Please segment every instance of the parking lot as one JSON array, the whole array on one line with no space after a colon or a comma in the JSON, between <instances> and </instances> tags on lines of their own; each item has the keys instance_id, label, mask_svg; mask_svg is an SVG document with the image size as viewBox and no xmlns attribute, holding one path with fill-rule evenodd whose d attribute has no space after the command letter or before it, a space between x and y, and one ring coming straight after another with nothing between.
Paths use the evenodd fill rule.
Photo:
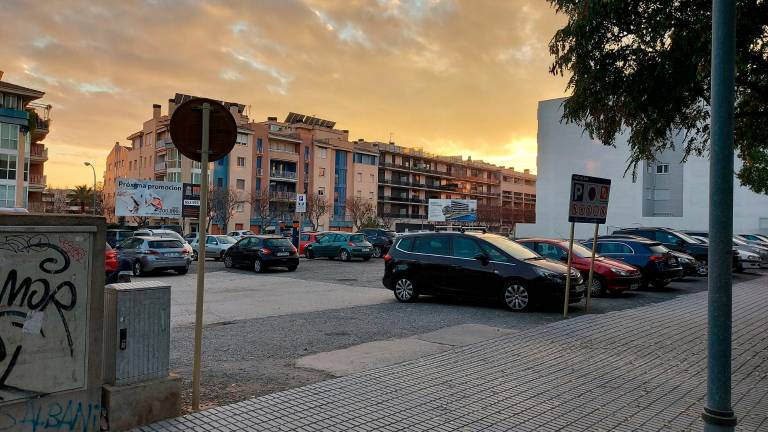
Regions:
<instances>
[{"instance_id":1,"label":"parking lot","mask_svg":"<svg viewBox=\"0 0 768 432\"><path fill-rule=\"evenodd\" d=\"M209 407L333 378L326 372L296 366L296 361L308 355L341 349L365 343L413 336L453 326L477 324L513 331L520 331L562 319L562 305L521 313L509 312L500 305L492 302L425 297L412 304L396 303L391 291L382 288L383 260L343 262L320 259L312 260L302 259L298 270L292 273L278 269L259 274L246 270L225 269L221 262L206 261L207 274L203 364L203 403ZM155 279L172 285L172 327L171 367L188 382L192 369L195 268L195 262L188 276L177 276L170 272L151 275L143 279ZM706 278L691 277L672 283L667 289L634 291L593 300L591 313L605 313L669 300L678 296L706 290ZM767 274L760 272L734 275L735 281L749 280ZM584 302L570 306L571 317L584 314ZM189 402L189 394L185 393L185 402Z\"/></svg>"}]
</instances>

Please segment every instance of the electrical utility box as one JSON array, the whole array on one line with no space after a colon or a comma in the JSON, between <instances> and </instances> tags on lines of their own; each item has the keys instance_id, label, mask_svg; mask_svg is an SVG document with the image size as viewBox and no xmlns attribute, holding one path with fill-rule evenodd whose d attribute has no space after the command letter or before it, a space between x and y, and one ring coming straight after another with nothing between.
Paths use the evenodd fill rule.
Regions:
<instances>
[{"instance_id":1,"label":"electrical utility box","mask_svg":"<svg viewBox=\"0 0 768 432\"><path fill-rule=\"evenodd\" d=\"M170 286L158 281L141 281L137 282L112 284L105 287L104 334L104 379L107 384L116 385L125 385L167 377L169 373L170 327Z\"/></svg>"}]
</instances>

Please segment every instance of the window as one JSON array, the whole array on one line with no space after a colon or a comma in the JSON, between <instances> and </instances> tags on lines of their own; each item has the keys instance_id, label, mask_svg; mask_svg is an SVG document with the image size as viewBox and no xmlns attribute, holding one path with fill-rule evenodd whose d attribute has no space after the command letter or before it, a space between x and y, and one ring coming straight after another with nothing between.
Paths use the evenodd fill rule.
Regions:
<instances>
[{"instance_id":1,"label":"window","mask_svg":"<svg viewBox=\"0 0 768 432\"><path fill-rule=\"evenodd\" d=\"M364 154L358 153L354 153L354 162L369 165L376 165L377 163L377 157L373 155Z\"/></svg>"},{"instance_id":2,"label":"window","mask_svg":"<svg viewBox=\"0 0 768 432\"><path fill-rule=\"evenodd\" d=\"M16 179L16 171L17 159L15 155L0 154L0 180L12 180Z\"/></svg>"},{"instance_id":3,"label":"window","mask_svg":"<svg viewBox=\"0 0 768 432\"><path fill-rule=\"evenodd\" d=\"M325 188L323 187L319 187L318 190L318 195L320 196L324 196L325 194Z\"/></svg>"},{"instance_id":4,"label":"window","mask_svg":"<svg viewBox=\"0 0 768 432\"><path fill-rule=\"evenodd\" d=\"M240 133L237 134L236 144L247 146L248 140L248 134Z\"/></svg>"},{"instance_id":5,"label":"window","mask_svg":"<svg viewBox=\"0 0 768 432\"><path fill-rule=\"evenodd\" d=\"M217 164L220 166L224 166L224 162L226 158L222 158L217 161Z\"/></svg>"},{"instance_id":6,"label":"window","mask_svg":"<svg viewBox=\"0 0 768 432\"><path fill-rule=\"evenodd\" d=\"M223 178L219 178L221 177L217 178L217 187L223 187Z\"/></svg>"},{"instance_id":7,"label":"window","mask_svg":"<svg viewBox=\"0 0 768 432\"><path fill-rule=\"evenodd\" d=\"M557 246L546 243L540 242L535 244L535 251L544 257L556 260L562 260L563 258L567 258L567 252L563 249Z\"/></svg>"},{"instance_id":8,"label":"window","mask_svg":"<svg viewBox=\"0 0 768 432\"><path fill-rule=\"evenodd\" d=\"M480 247L475 240L466 237L460 236L454 236L452 239L453 255L454 257L465 258L473 258L482 252Z\"/></svg>"},{"instance_id":9,"label":"window","mask_svg":"<svg viewBox=\"0 0 768 432\"><path fill-rule=\"evenodd\" d=\"M676 236L664 231L655 231L655 239L663 244L676 245L681 240Z\"/></svg>"},{"instance_id":10,"label":"window","mask_svg":"<svg viewBox=\"0 0 768 432\"><path fill-rule=\"evenodd\" d=\"M628 246L622 243L610 242L606 242L604 243L598 243L597 248L597 252L600 254L632 254L632 249Z\"/></svg>"},{"instance_id":11,"label":"window","mask_svg":"<svg viewBox=\"0 0 768 432\"><path fill-rule=\"evenodd\" d=\"M402 239L401 239L397 245L397 249L398 248L405 251L410 251L412 246L413 240L413 238L407 237Z\"/></svg>"},{"instance_id":12,"label":"window","mask_svg":"<svg viewBox=\"0 0 768 432\"><path fill-rule=\"evenodd\" d=\"M308 180L307 178L309 173L309 163L305 163L304 166L305 182L309 181Z\"/></svg>"},{"instance_id":13,"label":"window","mask_svg":"<svg viewBox=\"0 0 768 432\"><path fill-rule=\"evenodd\" d=\"M262 156L257 156L256 163L256 167L257 169L261 169L262 167Z\"/></svg>"},{"instance_id":14,"label":"window","mask_svg":"<svg viewBox=\"0 0 768 432\"><path fill-rule=\"evenodd\" d=\"M236 179L236 188L239 190L244 190L245 188L245 180L243 179Z\"/></svg>"},{"instance_id":15,"label":"window","mask_svg":"<svg viewBox=\"0 0 768 432\"><path fill-rule=\"evenodd\" d=\"M0 185L0 207L14 207L15 203L15 186L5 185Z\"/></svg>"},{"instance_id":16,"label":"window","mask_svg":"<svg viewBox=\"0 0 768 432\"><path fill-rule=\"evenodd\" d=\"M0 123L0 148L7 149L16 150L18 147L19 129L19 125Z\"/></svg>"},{"instance_id":17,"label":"window","mask_svg":"<svg viewBox=\"0 0 768 432\"><path fill-rule=\"evenodd\" d=\"M318 147L318 153L320 158L325 159L327 158L327 148Z\"/></svg>"},{"instance_id":18,"label":"window","mask_svg":"<svg viewBox=\"0 0 768 432\"><path fill-rule=\"evenodd\" d=\"M658 164L656 167L656 173L659 174L668 174L669 172L669 164Z\"/></svg>"},{"instance_id":19,"label":"window","mask_svg":"<svg viewBox=\"0 0 768 432\"><path fill-rule=\"evenodd\" d=\"M369 194L369 199L373 200L375 198L374 196L374 192L372 191L370 191Z\"/></svg>"},{"instance_id":20,"label":"window","mask_svg":"<svg viewBox=\"0 0 768 432\"><path fill-rule=\"evenodd\" d=\"M305 146L304 149L304 158L305 160L309 160L310 156L310 150L308 146Z\"/></svg>"},{"instance_id":21,"label":"window","mask_svg":"<svg viewBox=\"0 0 768 432\"><path fill-rule=\"evenodd\" d=\"M324 177L325 175L325 168L319 168L319 175L320 177Z\"/></svg>"},{"instance_id":22,"label":"window","mask_svg":"<svg viewBox=\"0 0 768 432\"><path fill-rule=\"evenodd\" d=\"M246 165L246 158L244 157L237 157L237 166L240 167L245 167Z\"/></svg>"},{"instance_id":23,"label":"window","mask_svg":"<svg viewBox=\"0 0 768 432\"><path fill-rule=\"evenodd\" d=\"M429 236L417 237L414 241L413 248L413 252L417 253L448 256L450 251L449 244L449 237L445 236Z\"/></svg>"},{"instance_id":24,"label":"window","mask_svg":"<svg viewBox=\"0 0 768 432\"><path fill-rule=\"evenodd\" d=\"M206 240L206 244L218 245L218 242L214 236L208 236Z\"/></svg>"},{"instance_id":25,"label":"window","mask_svg":"<svg viewBox=\"0 0 768 432\"><path fill-rule=\"evenodd\" d=\"M261 189L261 178L256 178L255 181L255 190L259 193Z\"/></svg>"},{"instance_id":26,"label":"window","mask_svg":"<svg viewBox=\"0 0 768 432\"><path fill-rule=\"evenodd\" d=\"M257 152L260 153L263 151L263 143L262 138L257 138L256 147Z\"/></svg>"}]
</instances>

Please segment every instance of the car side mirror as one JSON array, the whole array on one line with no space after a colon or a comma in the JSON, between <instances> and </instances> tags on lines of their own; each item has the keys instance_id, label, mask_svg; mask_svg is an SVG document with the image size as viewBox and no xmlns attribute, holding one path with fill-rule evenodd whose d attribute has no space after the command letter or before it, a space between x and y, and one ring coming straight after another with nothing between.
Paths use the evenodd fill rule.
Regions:
<instances>
[{"instance_id":1,"label":"car side mirror","mask_svg":"<svg viewBox=\"0 0 768 432\"><path fill-rule=\"evenodd\" d=\"M474 256L474 259L480 261L483 265L487 265L490 260L489 256L487 254L483 253L479 253Z\"/></svg>"}]
</instances>

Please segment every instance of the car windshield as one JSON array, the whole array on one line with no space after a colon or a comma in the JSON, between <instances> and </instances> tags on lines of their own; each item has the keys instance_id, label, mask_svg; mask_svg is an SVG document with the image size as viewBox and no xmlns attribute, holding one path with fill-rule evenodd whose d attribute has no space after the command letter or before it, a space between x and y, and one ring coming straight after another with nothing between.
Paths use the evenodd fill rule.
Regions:
<instances>
[{"instance_id":1,"label":"car windshield","mask_svg":"<svg viewBox=\"0 0 768 432\"><path fill-rule=\"evenodd\" d=\"M573 243L573 252L574 256L581 258L591 258L592 254L591 250L587 248L576 243ZM569 243L564 241L559 244L567 249ZM597 253L596 256L597 258Z\"/></svg>"},{"instance_id":2,"label":"car windshield","mask_svg":"<svg viewBox=\"0 0 768 432\"><path fill-rule=\"evenodd\" d=\"M700 243L700 242L688 235L679 231L674 231L673 233L680 238L689 243Z\"/></svg>"},{"instance_id":3,"label":"car windshield","mask_svg":"<svg viewBox=\"0 0 768 432\"><path fill-rule=\"evenodd\" d=\"M740 246L748 245L748 243L738 238L734 237L733 239L733 243L736 245L742 245Z\"/></svg>"},{"instance_id":4,"label":"car windshield","mask_svg":"<svg viewBox=\"0 0 768 432\"><path fill-rule=\"evenodd\" d=\"M270 238L272 239L265 239L263 244L267 247L288 247L292 246L291 242L287 239L274 239Z\"/></svg>"},{"instance_id":5,"label":"car windshield","mask_svg":"<svg viewBox=\"0 0 768 432\"><path fill-rule=\"evenodd\" d=\"M179 248L183 248L182 243L176 240L159 240L153 241L148 242L149 248L156 249L164 249Z\"/></svg>"},{"instance_id":6,"label":"car windshield","mask_svg":"<svg viewBox=\"0 0 768 432\"><path fill-rule=\"evenodd\" d=\"M487 235L480 237L515 258L521 260L536 259L541 258L539 255L527 248L507 238L496 235Z\"/></svg>"},{"instance_id":7,"label":"car windshield","mask_svg":"<svg viewBox=\"0 0 768 432\"><path fill-rule=\"evenodd\" d=\"M237 240L229 236L218 236L217 239L220 243L230 244L234 244L238 241Z\"/></svg>"},{"instance_id":8,"label":"car windshield","mask_svg":"<svg viewBox=\"0 0 768 432\"><path fill-rule=\"evenodd\" d=\"M349 241L355 243L360 243L366 241L365 238L366 237L362 234L354 234L349 237Z\"/></svg>"}]
</instances>

